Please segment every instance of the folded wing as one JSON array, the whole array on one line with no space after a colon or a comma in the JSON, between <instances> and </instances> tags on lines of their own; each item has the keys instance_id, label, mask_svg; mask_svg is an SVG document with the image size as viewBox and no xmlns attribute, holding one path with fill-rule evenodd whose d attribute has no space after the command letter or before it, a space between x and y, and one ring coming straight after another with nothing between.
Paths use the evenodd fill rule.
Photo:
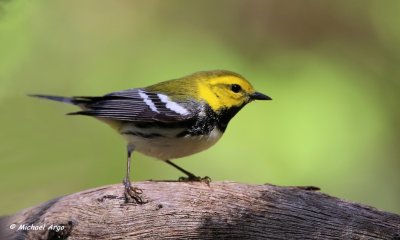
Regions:
<instances>
[{"instance_id":1,"label":"folded wing","mask_svg":"<svg viewBox=\"0 0 400 240\"><path fill-rule=\"evenodd\" d=\"M100 97L74 97L72 101L75 104L81 106L83 110L78 112L70 113L70 115L87 115L101 118L105 118L124 121L139 122L161 122L170 123L188 120L194 117L197 113L194 103L189 101L185 102L176 102L170 99L167 95L160 93L149 92L143 89L132 89L123 91L111 93Z\"/></svg>"}]
</instances>

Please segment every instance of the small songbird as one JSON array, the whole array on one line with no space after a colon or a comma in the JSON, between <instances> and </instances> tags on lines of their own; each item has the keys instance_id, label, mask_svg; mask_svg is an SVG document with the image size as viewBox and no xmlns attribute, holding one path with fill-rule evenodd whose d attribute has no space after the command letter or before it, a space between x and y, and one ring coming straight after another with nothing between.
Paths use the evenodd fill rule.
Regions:
<instances>
[{"instance_id":1,"label":"small songbird","mask_svg":"<svg viewBox=\"0 0 400 240\"><path fill-rule=\"evenodd\" d=\"M237 114L240 109L253 100L272 100L268 96L255 91L251 84L242 76L234 72L223 70L197 72L184 77L163 82L143 88L137 88L114 92L99 97L65 97L45 95L29 95L35 97L42 98L76 105L81 108L81 111L71 113L67 115L85 115L94 117L108 124L127 140L127 163L126 176L123 182L125 187L125 198L128 202L133 200L139 203L143 203L141 196L142 190L131 185L130 176L130 164L132 152L137 151L141 153L164 161L184 173L187 177L179 180L198 181L208 179L199 177L190 172L183 169L170 161L170 160L194 154L209 148L219 140L225 131L230 120Z\"/></svg>"}]
</instances>

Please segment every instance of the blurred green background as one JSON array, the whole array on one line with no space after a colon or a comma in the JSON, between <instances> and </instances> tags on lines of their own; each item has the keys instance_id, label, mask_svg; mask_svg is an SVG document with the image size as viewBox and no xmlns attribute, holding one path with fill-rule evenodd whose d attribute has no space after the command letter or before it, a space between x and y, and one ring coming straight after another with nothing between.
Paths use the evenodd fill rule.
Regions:
<instances>
[{"instance_id":1,"label":"blurred green background","mask_svg":"<svg viewBox=\"0 0 400 240\"><path fill-rule=\"evenodd\" d=\"M231 122L225 135L217 145L207 151L175 161L181 166L201 176L208 175L214 180L229 180L248 183L270 183L280 185L311 185L321 187L323 192L345 199L371 205L383 210L400 213L400 107L400 17L400 1L344 1L250 1L228 0L186 1L182 0L102 1L56 1L0 0L0 193L0 215L9 214L59 196L99 186L122 182L125 169L125 143L112 129L100 122L86 117L70 117L63 114L77 110L72 106L25 97L27 93L39 93L63 95L100 95L113 91L149 85L161 81L183 76L199 70L226 69L240 73L253 83L257 90L271 96L273 101L252 103L244 108ZM133 181L140 181L150 179L177 179L181 174L166 164L135 153L133 163Z\"/></svg>"}]
</instances>

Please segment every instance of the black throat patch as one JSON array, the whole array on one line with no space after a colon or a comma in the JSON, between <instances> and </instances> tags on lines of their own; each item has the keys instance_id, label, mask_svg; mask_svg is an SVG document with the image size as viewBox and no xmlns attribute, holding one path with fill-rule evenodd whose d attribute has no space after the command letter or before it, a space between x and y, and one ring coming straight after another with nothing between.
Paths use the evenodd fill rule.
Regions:
<instances>
[{"instance_id":1,"label":"black throat patch","mask_svg":"<svg viewBox=\"0 0 400 240\"><path fill-rule=\"evenodd\" d=\"M228 108L221 109L217 115L218 120L217 123L217 127L218 127L220 131L224 132L225 131L230 120L241 110L244 105L241 106Z\"/></svg>"},{"instance_id":2,"label":"black throat patch","mask_svg":"<svg viewBox=\"0 0 400 240\"><path fill-rule=\"evenodd\" d=\"M184 133L180 134L181 137L187 134L192 135L205 135L210 133L215 127L223 133L226 129L229 122L239 111L244 105L236 107L226 108L222 109L215 113L207 103L204 107L205 116L198 117L196 122Z\"/></svg>"}]
</instances>

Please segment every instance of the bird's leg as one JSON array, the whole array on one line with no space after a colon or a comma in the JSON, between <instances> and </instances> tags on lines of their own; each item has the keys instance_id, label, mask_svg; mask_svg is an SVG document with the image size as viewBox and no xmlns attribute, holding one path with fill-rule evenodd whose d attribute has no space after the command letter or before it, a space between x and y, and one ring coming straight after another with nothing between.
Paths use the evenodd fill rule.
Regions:
<instances>
[{"instance_id":1,"label":"bird's leg","mask_svg":"<svg viewBox=\"0 0 400 240\"><path fill-rule=\"evenodd\" d=\"M125 188L124 192L125 200L126 202L130 202L134 201L139 204L141 204L145 203L141 197L141 195L143 192L143 190L138 188L131 185L130 176L130 165L132 153L133 152L135 147L132 145L128 144L127 147L127 163L126 176L123 182Z\"/></svg>"},{"instance_id":2,"label":"bird's leg","mask_svg":"<svg viewBox=\"0 0 400 240\"><path fill-rule=\"evenodd\" d=\"M186 175L188 176L186 177L180 177L179 180L180 181L188 182L193 181L197 181L206 183L208 186L211 181L211 178L207 176L203 177L201 177L197 176L190 172L184 169L173 163L169 160L166 160L165 162L177 169Z\"/></svg>"}]
</instances>

